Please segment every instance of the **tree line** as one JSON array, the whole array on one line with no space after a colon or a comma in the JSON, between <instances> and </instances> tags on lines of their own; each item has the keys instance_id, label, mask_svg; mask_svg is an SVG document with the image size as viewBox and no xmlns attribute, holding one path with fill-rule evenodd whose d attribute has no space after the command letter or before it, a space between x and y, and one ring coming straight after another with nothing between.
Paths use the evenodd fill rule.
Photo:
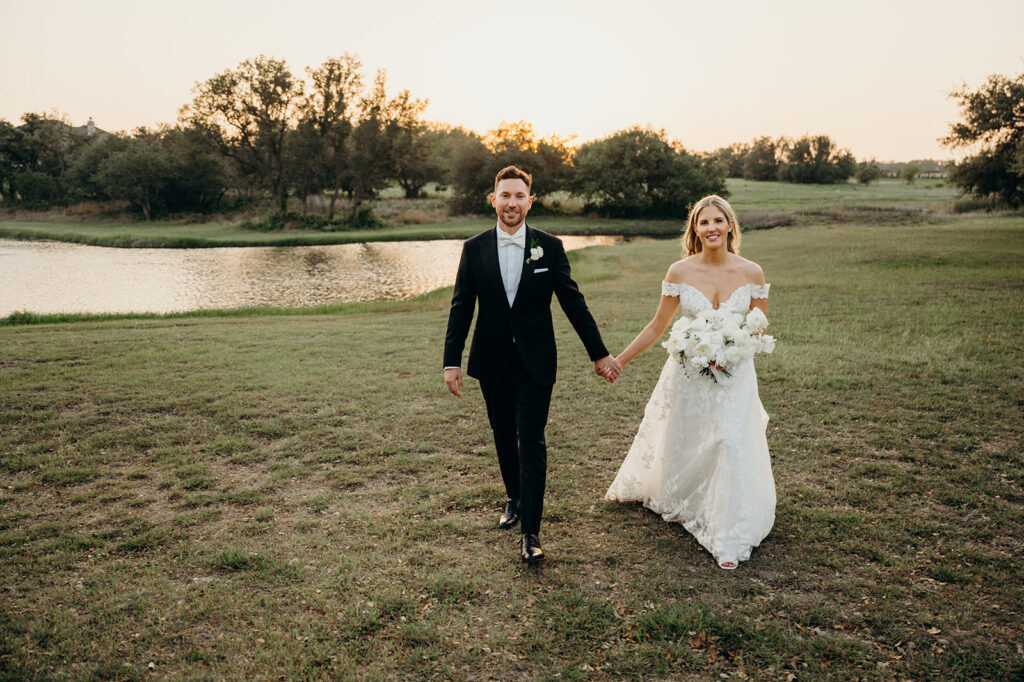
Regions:
<instances>
[{"instance_id":1,"label":"tree line","mask_svg":"<svg viewBox=\"0 0 1024 682\"><path fill-rule=\"evenodd\" d=\"M575 147L559 136L540 138L527 122L504 123L482 135L459 127L427 122L422 117L428 101L414 98L407 89L389 96L383 70L367 83L358 57L344 53L296 77L284 61L260 55L197 84L174 125L114 134L75 128L61 116L26 113L19 127L0 119L0 199L6 206L44 207L84 201L125 200L147 219L169 213L221 211L268 201L274 207L270 223L284 225L289 196L298 198L302 218L314 224L374 225L370 204L387 186L398 185L409 199L421 197L429 183L447 190L455 213L484 212L495 170L512 163L534 173L540 207L556 191L582 197L586 211L609 216L679 216L695 199L710 193L726 194L725 177L804 183L872 182L885 172L874 160L858 163L851 153L823 134L796 139L764 137L705 153L692 152L660 130L635 127ZM954 126L946 144L989 143L995 148L954 167L950 174L966 191L1001 195L1020 203L1019 178L1024 173L1023 144L1004 141L998 124L1020 131L1019 112L996 124L982 120L991 108L991 89L1018 101L1024 75L1014 80L993 78L980 93L958 90L967 121ZM309 216L309 197L327 198L325 215ZM1015 195L1013 181L992 179L993 169L1018 173Z\"/></svg>"}]
</instances>

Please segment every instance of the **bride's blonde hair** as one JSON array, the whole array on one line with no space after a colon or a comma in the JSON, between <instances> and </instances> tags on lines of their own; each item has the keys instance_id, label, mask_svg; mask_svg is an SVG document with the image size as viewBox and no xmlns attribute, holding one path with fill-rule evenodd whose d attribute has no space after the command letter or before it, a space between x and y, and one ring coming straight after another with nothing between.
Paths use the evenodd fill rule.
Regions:
<instances>
[{"instance_id":1,"label":"bride's blonde hair","mask_svg":"<svg viewBox=\"0 0 1024 682\"><path fill-rule=\"evenodd\" d=\"M686 255L692 255L702 251L702 245L695 230L698 217L701 210L710 206L718 207L728 220L730 228L727 237L727 251L738 255L740 250L740 228L734 211L728 202L723 198L717 195L709 195L696 202L691 209L688 218L682 241Z\"/></svg>"}]
</instances>

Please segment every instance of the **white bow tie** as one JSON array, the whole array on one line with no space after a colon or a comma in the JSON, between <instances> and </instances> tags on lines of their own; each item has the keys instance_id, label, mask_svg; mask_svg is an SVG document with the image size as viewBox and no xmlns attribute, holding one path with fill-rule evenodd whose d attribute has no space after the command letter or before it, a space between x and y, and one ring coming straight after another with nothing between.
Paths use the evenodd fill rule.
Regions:
<instances>
[{"instance_id":1,"label":"white bow tie","mask_svg":"<svg viewBox=\"0 0 1024 682\"><path fill-rule=\"evenodd\" d=\"M525 249L525 229L519 231L512 236L499 228L497 231L498 237L498 242L499 246L514 245Z\"/></svg>"}]
</instances>

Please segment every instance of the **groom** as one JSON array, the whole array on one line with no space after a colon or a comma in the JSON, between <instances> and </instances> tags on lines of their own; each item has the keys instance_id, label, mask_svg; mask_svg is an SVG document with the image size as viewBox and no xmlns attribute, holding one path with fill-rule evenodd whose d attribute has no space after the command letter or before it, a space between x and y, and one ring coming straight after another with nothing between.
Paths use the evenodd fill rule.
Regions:
<instances>
[{"instance_id":1,"label":"groom","mask_svg":"<svg viewBox=\"0 0 1024 682\"><path fill-rule=\"evenodd\" d=\"M617 378L622 368L608 352L579 289L571 277L569 263L560 239L526 225L526 216L532 204L531 175L511 165L498 172L490 199L497 215L497 226L464 242L452 300L444 348L444 372L447 389L460 398L462 386L461 356L477 302L480 306L469 354L467 373L480 381L508 499L498 525L505 530L521 521L521 556L525 562L538 562L544 555L538 538L546 479L546 447L544 435L556 370L556 348L551 315L551 298L553 293L585 347L597 373L611 382Z\"/></svg>"}]
</instances>

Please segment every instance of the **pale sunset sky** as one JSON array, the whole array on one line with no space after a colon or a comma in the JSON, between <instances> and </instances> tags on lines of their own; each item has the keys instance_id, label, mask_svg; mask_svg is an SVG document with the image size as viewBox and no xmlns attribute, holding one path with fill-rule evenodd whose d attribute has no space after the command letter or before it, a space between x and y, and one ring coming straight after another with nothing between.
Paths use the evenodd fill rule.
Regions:
<instances>
[{"instance_id":1,"label":"pale sunset sky","mask_svg":"<svg viewBox=\"0 0 1024 682\"><path fill-rule=\"evenodd\" d=\"M661 128L691 150L706 151L759 136L826 134L860 159L899 160L953 157L937 142L958 115L948 91L963 82L976 89L990 73L1014 76L1024 71L1024 0L861 0L853 3L818 0L747 1L633 0L516 0L350 1L188 0L156 3L143 0L0 0L0 118L19 123L22 113L59 111L79 125L91 117L109 132L175 122L179 107L191 100L192 85L258 54L285 59L294 74L348 51L361 58L367 82L378 68L386 68L390 92L408 88L414 97L429 99L426 118L485 132L504 121L528 120L540 135L575 135L578 144L636 124Z\"/></svg>"}]
</instances>

